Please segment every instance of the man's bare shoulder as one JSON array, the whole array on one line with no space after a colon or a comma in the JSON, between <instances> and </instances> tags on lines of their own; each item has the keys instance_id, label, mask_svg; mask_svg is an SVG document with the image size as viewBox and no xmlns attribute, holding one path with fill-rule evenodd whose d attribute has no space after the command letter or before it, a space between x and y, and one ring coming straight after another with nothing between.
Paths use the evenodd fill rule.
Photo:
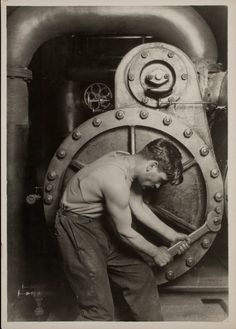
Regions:
<instances>
[{"instance_id":1,"label":"man's bare shoulder","mask_svg":"<svg viewBox=\"0 0 236 329\"><path fill-rule=\"evenodd\" d=\"M130 189L127 183L125 174L123 170L116 166L112 165L106 165L102 168L100 168L96 171L94 171L92 175L94 179L95 179L101 190L104 194L110 193L113 194L123 194L127 198L130 192Z\"/></svg>"}]
</instances>

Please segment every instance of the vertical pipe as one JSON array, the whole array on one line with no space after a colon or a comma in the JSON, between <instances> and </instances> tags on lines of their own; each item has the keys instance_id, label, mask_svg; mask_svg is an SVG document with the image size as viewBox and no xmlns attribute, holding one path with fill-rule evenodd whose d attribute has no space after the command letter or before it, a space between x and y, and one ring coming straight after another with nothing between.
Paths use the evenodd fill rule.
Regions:
<instances>
[{"instance_id":1,"label":"vertical pipe","mask_svg":"<svg viewBox=\"0 0 236 329\"><path fill-rule=\"evenodd\" d=\"M21 282L26 276L26 261L24 253L25 248L24 233L26 229L25 224L25 200L24 196L26 192L26 165L28 161L27 156L27 145L29 125L28 122L28 113L24 110L28 108L28 94L27 83L22 79L17 78L11 79L8 78L7 84L8 92L7 104L8 108L7 139L7 160L8 164L7 173L7 196L8 216L11 220L7 221L8 241L8 259L12 260L8 264L8 282L11 282L9 293L9 300L15 298L15 294ZM21 95L21 98L16 98L16 95Z\"/></svg>"}]
</instances>

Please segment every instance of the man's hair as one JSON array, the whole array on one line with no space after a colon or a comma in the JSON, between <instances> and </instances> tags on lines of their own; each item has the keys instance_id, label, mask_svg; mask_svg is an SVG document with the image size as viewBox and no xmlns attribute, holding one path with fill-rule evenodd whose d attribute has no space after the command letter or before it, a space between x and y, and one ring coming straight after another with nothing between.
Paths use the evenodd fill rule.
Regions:
<instances>
[{"instance_id":1,"label":"man's hair","mask_svg":"<svg viewBox=\"0 0 236 329\"><path fill-rule=\"evenodd\" d=\"M179 150L174 144L167 140L162 138L159 138L152 141L145 146L139 153L142 157L148 160L156 160L159 165L159 169L166 173L169 182L174 185L180 184L183 180L183 176L182 174L183 170L182 161L181 163L182 156Z\"/></svg>"}]
</instances>

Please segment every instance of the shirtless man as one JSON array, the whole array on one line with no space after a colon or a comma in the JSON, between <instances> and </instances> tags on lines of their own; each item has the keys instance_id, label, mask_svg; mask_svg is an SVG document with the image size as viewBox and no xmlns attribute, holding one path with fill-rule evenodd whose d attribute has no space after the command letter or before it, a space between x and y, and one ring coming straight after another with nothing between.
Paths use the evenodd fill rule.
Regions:
<instances>
[{"instance_id":1,"label":"shirtless man","mask_svg":"<svg viewBox=\"0 0 236 329\"><path fill-rule=\"evenodd\" d=\"M169 141L160 138L149 143L138 153L134 155L118 151L111 152L85 167L73 176L66 187L61 200L61 207L57 213L55 225L57 238L64 265L65 274L78 301L79 313L77 320L84 321L89 320L100 321L114 320L114 305L110 285L110 281L120 288L134 320L139 321L161 321L162 317L156 281L152 269L137 251L148 255L157 266L165 266L172 259L166 247L154 245L148 241L132 227L132 213L141 222L168 240L172 244L178 241L182 241L179 251L180 254L190 247L187 235L175 231L160 220L142 200L142 188L157 188L164 182L168 181L172 184L179 184L182 180L182 170L181 155L178 149Z\"/></svg>"}]
</instances>

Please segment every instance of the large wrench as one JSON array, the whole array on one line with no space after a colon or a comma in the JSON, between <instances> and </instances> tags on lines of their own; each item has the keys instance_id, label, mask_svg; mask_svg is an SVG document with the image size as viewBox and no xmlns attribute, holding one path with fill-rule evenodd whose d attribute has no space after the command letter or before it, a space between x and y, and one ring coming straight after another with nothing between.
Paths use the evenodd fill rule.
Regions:
<instances>
[{"instance_id":1,"label":"large wrench","mask_svg":"<svg viewBox=\"0 0 236 329\"><path fill-rule=\"evenodd\" d=\"M188 236L190 239L190 245L196 241L204 235L209 232L218 232L221 228L221 221L219 217L217 217L216 213L213 211L212 211L208 213L206 221L203 225L193 232ZM181 246L182 242L183 241L178 241L178 242L169 248L168 251L170 253L172 257L178 254L179 247Z\"/></svg>"}]
</instances>

